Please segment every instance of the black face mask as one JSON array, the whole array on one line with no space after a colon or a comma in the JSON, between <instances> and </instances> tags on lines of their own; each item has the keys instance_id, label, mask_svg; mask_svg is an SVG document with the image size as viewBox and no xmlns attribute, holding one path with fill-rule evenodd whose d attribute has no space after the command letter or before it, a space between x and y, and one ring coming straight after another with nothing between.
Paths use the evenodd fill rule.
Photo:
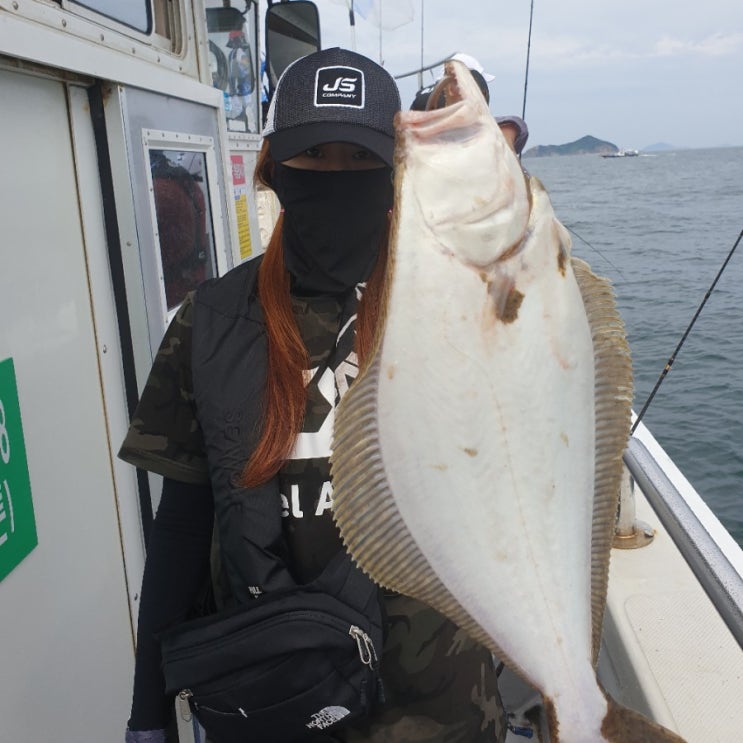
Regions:
<instances>
[{"instance_id":1,"label":"black face mask","mask_svg":"<svg viewBox=\"0 0 743 743\"><path fill-rule=\"evenodd\" d=\"M292 276L294 289L301 292L336 294L348 290L369 277L375 263L387 222L387 214L392 205L393 193L390 168L386 167L367 170L343 171L320 171L291 168L276 162L273 178L273 187L284 209L283 242L285 265Z\"/></svg>"}]
</instances>

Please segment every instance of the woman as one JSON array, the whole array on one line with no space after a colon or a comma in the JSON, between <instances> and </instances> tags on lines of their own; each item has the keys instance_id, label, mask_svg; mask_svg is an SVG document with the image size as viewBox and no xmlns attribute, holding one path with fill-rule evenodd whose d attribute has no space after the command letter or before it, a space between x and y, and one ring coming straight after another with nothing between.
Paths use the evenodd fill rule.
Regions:
<instances>
[{"instance_id":1,"label":"woman","mask_svg":"<svg viewBox=\"0 0 743 743\"><path fill-rule=\"evenodd\" d=\"M220 545L221 604L248 604L255 596L313 580L342 545L331 515L329 460L334 408L355 376L371 342L384 281L392 190L393 116L401 107L395 82L384 69L363 56L341 49L328 49L295 61L280 78L269 112L255 177L274 190L284 207L265 255L205 284L187 298L167 332L120 454L126 461L164 476L163 494L150 538L141 599L133 701L127 743L163 742L174 704L165 694L156 633L187 618L208 575L213 521ZM386 595L387 633L381 665L386 697L369 719L333 733L341 741L493 742L505 736L492 659L444 617L405 596ZM244 534L256 525L272 537L257 548Z\"/></svg>"}]
</instances>

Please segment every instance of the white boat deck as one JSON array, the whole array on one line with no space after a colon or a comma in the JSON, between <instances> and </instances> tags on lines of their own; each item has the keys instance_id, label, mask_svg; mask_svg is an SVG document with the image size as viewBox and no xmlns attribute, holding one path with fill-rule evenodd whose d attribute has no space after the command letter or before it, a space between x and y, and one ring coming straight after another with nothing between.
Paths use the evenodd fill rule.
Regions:
<instances>
[{"instance_id":1,"label":"white boat deck","mask_svg":"<svg viewBox=\"0 0 743 743\"><path fill-rule=\"evenodd\" d=\"M604 631L605 645L599 666L602 679L608 689L627 705L646 712L654 719L679 733L689 743L733 743L743 736L743 652L645 499L641 496L637 502L637 516L654 527L656 534L653 544L638 550L615 550L612 555L609 593Z\"/></svg>"}]
</instances>

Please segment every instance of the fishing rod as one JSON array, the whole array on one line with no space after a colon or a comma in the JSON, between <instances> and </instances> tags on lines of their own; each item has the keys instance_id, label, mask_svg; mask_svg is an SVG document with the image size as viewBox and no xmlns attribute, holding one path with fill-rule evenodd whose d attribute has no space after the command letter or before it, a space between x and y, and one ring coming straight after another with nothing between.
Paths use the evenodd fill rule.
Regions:
<instances>
[{"instance_id":1,"label":"fishing rod","mask_svg":"<svg viewBox=\"0 0 743 743\"><path fill-rule=\"evenodd\" d=\"M740 242L743 237L743 229L741 231L712 283L673 353L667 362L658 380L636 419L629 433L633 434L658 390L671 368L674 361L717 283L728 264Z\"/></svg>"},{"instance_id":2,"label":"fishing rod","mask_svg":"<svg viewBox=\"0 0 743 743\"><path fill-rule=\"evenodd\" d=\"M528 35L524 86L521 118L525 120L525 116L527 96L530 61L530 56L533 22L534 0L531 0L530 7L530 17ZM568 230L605 260L613 268L617 271L620 276L622 275L621 271L600 251L568 225L565 225ZM518 158L521 162L522 153L518 153Z\"/></svg>"},{"instance_id":3,"label":"fishing rod","mask_svg":"<svg viewBox=\"0 0 743 743\"><path fill-rule=\"evenodd\" d=\"M394 75L394 79L401 79L415 75L421 75L421 73L443 65L444 63L452 58L456 52L455 50L445 57L438 60L428 65L426 65L411 71ZM422 88L422 81L419 76L419 84Z\"/></svg>"},{"instance_id":4,"label":"fishing rod","mask_svg":"<svg viewBox=\"0 0 743 743\"><path fill-rule=\"evenodd\" d=\"M532 31L533 18L534 0L531 0L530 9L530 18L528 35L527 50L525 76L521 119L525 119L525 112L526 108L527 92L529 72L530 54Z\"/></svg>"},{"instance_id":5,"label":"fishing rod","mask_svg":"<svg viewBox=\"0 0 743 743\"><path fill-rule=\"evenodd\" d=\"M424 61L424 26L425 4L425 0L421 0L420 36L420 72L418 78L419 89L422 87L423 61Z\"/></svg>"}]
</instances>

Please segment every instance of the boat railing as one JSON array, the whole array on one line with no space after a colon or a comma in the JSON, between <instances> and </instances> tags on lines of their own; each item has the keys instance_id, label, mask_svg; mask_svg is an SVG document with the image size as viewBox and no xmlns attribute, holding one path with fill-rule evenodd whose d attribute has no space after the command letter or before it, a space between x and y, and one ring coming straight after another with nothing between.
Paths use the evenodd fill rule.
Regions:
<instances>
[{"instance_id":1,"label":"boat railing","mask_svg":"<svg viewBox=\"0 0 743 743\"><path fill-rule=\"evenodd\" d=\"M635 482L639 486L661 522L739 645L743 648L743 576L721 545L720 540L713 537L690 505L687 499L644 443L636 437L632 437L624 454L624 462Z\"/></svg>"}]
</instances>

